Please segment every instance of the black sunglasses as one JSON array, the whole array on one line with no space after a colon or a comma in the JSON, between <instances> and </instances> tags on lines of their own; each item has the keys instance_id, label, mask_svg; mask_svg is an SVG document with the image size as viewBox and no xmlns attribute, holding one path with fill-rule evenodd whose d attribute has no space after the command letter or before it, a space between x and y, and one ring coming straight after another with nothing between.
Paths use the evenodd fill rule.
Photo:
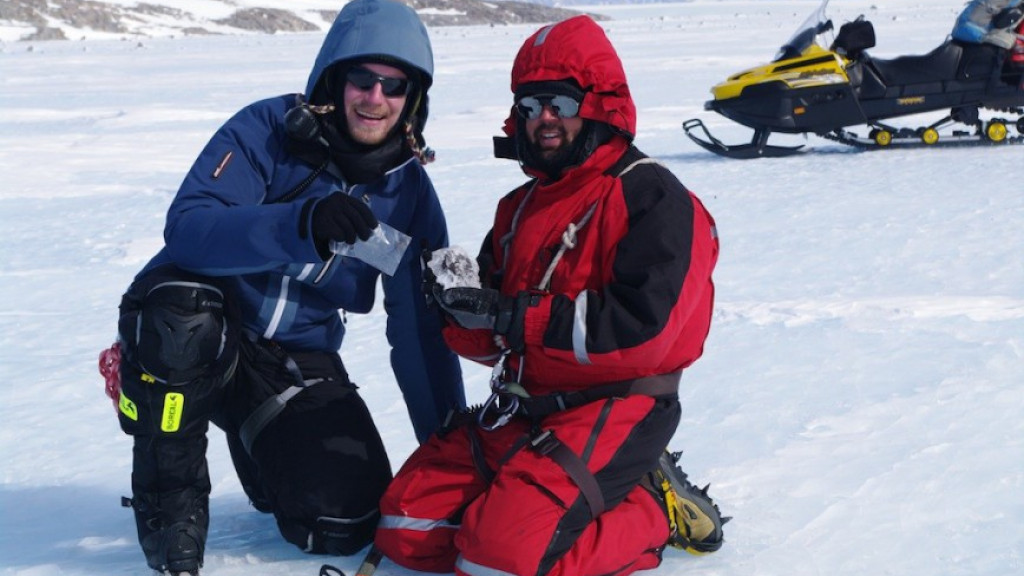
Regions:
<instances>
[{"instance_id":1,"label":"black sunglasses","mask_svg":"<svg viewBox=\"0 0 1024 576\"><path fill-rule=\"evenodd\" d=\"M534 120L540 117L543 111L543 106L549 106L555 114L561 118L572 118L578 115L580 106L580 102L568 96L562 95L542 94L541 95L522 97L516 104L517 112L526 119Z\"/></svg>"},{"instance_id":2,"label":"black sunglasses","mask_svg":"<svg viewBox=\"0 0 1024 576\"><path fill-rule=\"evenodd\" d=\"M346 75L346 81L362 91L368 91L372 90L375 84L380 83L383 94L388 97L397 97L406 95L409 91L410 83L408 79L381 76L365 68L360 67L356 67L349 70Z\"/></svg>"}]
</instances>

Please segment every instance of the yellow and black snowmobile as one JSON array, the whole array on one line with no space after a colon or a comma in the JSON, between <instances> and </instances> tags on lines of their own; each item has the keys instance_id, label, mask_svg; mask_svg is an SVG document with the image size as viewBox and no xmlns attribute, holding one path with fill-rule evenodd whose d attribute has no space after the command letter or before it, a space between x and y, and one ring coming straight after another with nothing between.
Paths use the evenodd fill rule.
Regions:
<instances>
[{"instance_id":1,"label":"yellow and black snowmobile","mask_svg":"<svg viewBox=\"0 0 1024 576\"><path fill-rule=\"evenodd\" d=\"M824 13L829 0L825 0L781 49L774 62L740 72L712 88L713 98L704 107L755 130L751 143L727 145L715 138L698 118L683 122L683 129L694 142L714 153L733 158L781 157L799 153L803 147L770 145L766 142L772 133L811 134L864 149L912 146L1024 143L1024 63L1014 52L986 44L972 44L950 39L927 54L885 60L872 58L865 50L876 45L873 25L862 17L843 25L827 49L820 39L834 28ZM891 118L936 111L949 111L942 119L915 128L899 128L887 123ZM1003 26L1023 27L1021 12L1007 13ZM868 131L864 137L851 132L849 128L864 126Z\"/></svg>"}]
</instances>

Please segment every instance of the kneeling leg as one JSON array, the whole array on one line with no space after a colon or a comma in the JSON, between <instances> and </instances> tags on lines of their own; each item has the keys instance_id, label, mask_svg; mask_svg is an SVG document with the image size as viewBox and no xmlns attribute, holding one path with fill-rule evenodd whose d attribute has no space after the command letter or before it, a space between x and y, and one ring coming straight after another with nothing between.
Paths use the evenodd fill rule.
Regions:
<instances>
[{"instance_id":1,"label":"kneeling leg","mask_svg":"<svg viewBox=\"0 0 1024 576\"><path fill-rule=\"evenodd\" d=\"M202 565L208 527L210 482L206 460L208 425L235 364L233 341L228 336L222 291L176 270L172 276L165 270L135 282L122 300L119 334L124 354L120 368L121 390L118 401L119 419L123 431L133 437L132 498L125 503L134 509L139 541L149 566L158 571L196 574Z\"/></svg>"}]
</instances>

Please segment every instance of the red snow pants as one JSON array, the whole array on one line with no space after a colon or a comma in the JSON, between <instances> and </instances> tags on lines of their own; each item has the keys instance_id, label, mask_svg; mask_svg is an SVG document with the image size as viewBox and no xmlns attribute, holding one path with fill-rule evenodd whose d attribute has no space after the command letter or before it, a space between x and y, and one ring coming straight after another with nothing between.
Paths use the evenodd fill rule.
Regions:
<instances>
[{"instance_id":1,"label":"red snow pants","mask_svg":"<svg viewBox=\"0 0 1024 576\"><path fill-rule=\"evenodd\" d=\"M646 473L655 469L680 420L679 399L632 396L602 400L549 415L535 424L521 417L492 432L469 423L443 435L434 435L411 455L381 499L381 519L375 538L376 545L395 563L415 570L472 576L621 575L658 566L669 532L664 506L638 483ZM594 517L589 502L569 472L553 459L531 446L530 439L547 430L586 465L603 497L604 508Z\"/></svg>"}]
</instances>

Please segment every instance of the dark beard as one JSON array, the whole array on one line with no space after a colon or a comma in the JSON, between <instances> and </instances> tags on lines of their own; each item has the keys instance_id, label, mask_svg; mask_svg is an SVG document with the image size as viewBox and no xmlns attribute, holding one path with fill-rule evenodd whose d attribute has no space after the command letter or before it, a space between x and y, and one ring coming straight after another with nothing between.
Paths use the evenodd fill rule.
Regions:
<instances>
[{"instance_id":1,"label":"dark beard","mask_svg":"<svg viewBox=\"0 0 1024 576\"><path fill-rule=\"evenodd\" d=\"M520 115L517 126L517 135L515 139L515 152L522 166L544 173L552 181L560 179L565 169L583 164L598 147L608 142L615 134L608 124L585 119L581 129L572 142L564 145L544 159L539 148L525 136L525 120Z\"/></svg>"}]
</instances>

